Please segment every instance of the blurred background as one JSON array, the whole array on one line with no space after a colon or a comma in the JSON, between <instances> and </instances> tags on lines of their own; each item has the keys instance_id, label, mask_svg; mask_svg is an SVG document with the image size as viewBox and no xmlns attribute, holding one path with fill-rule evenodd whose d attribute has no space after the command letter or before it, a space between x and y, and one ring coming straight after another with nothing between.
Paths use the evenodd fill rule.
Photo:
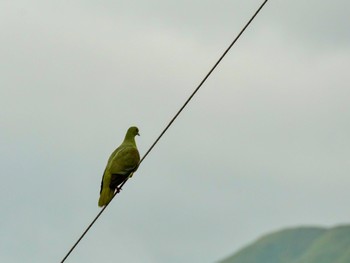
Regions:
<instances>
[{"instance_id":1,"label":"blurred background","mask_svg":"<svg viewBox=\"0 0 350 263\"><path fill-rule=\"evenodd\" d=\"M290 226L309 225L328 227L349 222L350 98L350 66L349 1L311 1L269 1L262 11L184 111L168 131L71 255L67 262L215 262L236 251L263 234ZM166 125L263 1L235 1L80 1L6 0L0 2L0 97L1 213L0 258L2 262L59 262L100 210L97 205L101 177L110 154L122 141L128 126L138 125L141 135L136 141L141 155L145 153Z\"/></svg>"}]
</instances>

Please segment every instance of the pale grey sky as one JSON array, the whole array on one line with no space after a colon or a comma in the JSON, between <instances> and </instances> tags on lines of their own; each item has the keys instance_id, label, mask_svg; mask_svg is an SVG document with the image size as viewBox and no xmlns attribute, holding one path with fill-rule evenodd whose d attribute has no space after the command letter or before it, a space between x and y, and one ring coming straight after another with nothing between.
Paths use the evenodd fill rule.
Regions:
<instances>
[{"instance_id":1,"label":"pale grey sky","mask_svg":"<svg viewBox=\"0 0 350 263\"><path fill-rule=\"evenodd\" d=\"M265 233L284 227L303 225L329 226L349 222L350 112L349 68L350 64L349 2L341 0L329 1L270 1L174 124L142 164L137 172L93 227L66 262L170 262L216 262ZM161 131L255 11L262 1L65 1L6 1L0 1L0 133L1 177L0 262L59 262L99 211L97 205L101 176L110 153L120 144L128 127L137 124L142 135L136 139L142 156Z\"/></svg>"}]
</instances>

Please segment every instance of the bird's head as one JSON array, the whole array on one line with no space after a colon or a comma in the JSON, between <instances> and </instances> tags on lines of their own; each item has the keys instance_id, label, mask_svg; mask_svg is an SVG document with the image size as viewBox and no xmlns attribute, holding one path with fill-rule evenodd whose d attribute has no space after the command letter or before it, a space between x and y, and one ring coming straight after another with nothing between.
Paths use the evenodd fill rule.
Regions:
<instances>
[{"instance_id":1,"label":"bird's head","mask_svg":"<svg viewBox=\"0 0 350 263\"><path fill-rule=\"evenodd\" d=\"M139 136L140 135L139 133L139 129L135 126L133 126L129 128L127 132L127 135L134 137L137 135Z\"/></svg>"}]
</instances>

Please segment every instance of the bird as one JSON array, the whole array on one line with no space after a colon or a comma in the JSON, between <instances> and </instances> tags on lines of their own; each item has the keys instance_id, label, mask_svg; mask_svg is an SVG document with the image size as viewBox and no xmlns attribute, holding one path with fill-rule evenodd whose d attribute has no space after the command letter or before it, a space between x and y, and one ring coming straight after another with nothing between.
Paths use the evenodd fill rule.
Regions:
<instances>
[{"instance_id":1,"label":"bird","mask_svg":"<svg viewBox=\"0 0 350 263\"><path fill-rule=\"evenodd\" d=\"M139 166L140 158L139 152L136 145L135 138L136 135L140 136L138 127L133 126L128 129L123 142L111 155L108 160L106 167L104 171L101 183L100 194L98 206L102 207L107 205L112 199L114 195L115 191L120 192L118 186L128 178L132 176Z\"/></svg>"}]
</instances>

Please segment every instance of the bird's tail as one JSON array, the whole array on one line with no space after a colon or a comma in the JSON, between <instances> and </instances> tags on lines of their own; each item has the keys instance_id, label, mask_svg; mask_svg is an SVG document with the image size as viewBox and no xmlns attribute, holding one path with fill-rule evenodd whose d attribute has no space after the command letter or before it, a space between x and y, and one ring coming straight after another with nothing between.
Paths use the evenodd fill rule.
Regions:
<instances>
[{"instance_id":1,"label":"bird's tail","mask_svg":"<svg viewBox=\"0 0 350 263\"><path fill-rule=\"evenodd\" d=\"M106 205L110 202L113 197L114 193L114 191L108 187L102 189L98 203L99 206L102 207Z\"/></svg>"}]
</instances>

